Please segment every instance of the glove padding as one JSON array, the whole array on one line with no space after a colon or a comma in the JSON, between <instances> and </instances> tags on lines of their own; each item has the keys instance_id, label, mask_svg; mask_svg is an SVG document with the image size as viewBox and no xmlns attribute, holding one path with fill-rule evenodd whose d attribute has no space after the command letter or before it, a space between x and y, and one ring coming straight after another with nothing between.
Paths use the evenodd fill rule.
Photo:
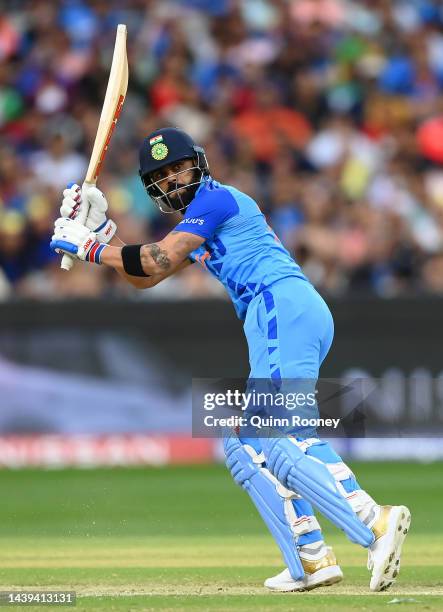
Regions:
<instances>
[{"instance_id":1,"label":"glove padding","mask_svg":"<svg viewBox=\"0 0 443 612\"><path fill-rule=\"evenodd\" d=\"M89 228L81 224L74 220L66 218L60 218L55 221L54 232L50 245L51 249L57 252L63 252L75 257L80 260L97 263L101 263L100 256L106 245L97 240L98 236L95 232L91 232Z\"/></svg>"},{"instance_id":2,"label":"glove padding","mask_svg":"<svg viewBox=\"0 0 443 612\"><path fill-rule=\"evenodd\" d=\"M113 220L107 219L106 214L108 207L107 201L103 193L94 186L87 186L84 188L89 206L89 210L85 225L90 230L97 234L97 239L103 243L108 243L115 234L117 227ZM74 220L78 215L82 206L82 190L79 185L75 184L63 191L63 199L60 211L61 217L68 218Z\"/></svg>"}]
</instances>

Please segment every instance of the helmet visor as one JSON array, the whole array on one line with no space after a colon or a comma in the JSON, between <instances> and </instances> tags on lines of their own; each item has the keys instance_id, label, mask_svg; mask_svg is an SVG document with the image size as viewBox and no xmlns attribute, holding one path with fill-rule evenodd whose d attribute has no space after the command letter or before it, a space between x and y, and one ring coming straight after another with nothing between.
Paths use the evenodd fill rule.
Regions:
<instances>
[{"instance_id":1,"label":"helmet visor","mask_svg":"<svg viewBox=\"0 0 443 612\"><path fill-rule=\"evenodd\" d=\"M204 174L199 165L195 165L190 168L187 168L176 173L172 174L167 177L167 192L159 184L165 182L166 177L153 181L151 174L147 174L141 177L147 193L154 201L162 212L167 213L172 213L185 210L194 197L196 192L202 181ZM182 182L183 175L191 171L193 172L193 178L190 183L186 184Z\"/></svg>"}]
</instances>

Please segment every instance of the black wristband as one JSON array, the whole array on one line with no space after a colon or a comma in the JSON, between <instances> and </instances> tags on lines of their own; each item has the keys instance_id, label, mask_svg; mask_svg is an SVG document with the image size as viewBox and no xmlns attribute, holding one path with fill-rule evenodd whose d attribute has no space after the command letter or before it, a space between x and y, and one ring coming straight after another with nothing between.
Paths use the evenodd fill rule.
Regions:
<instances>
[{"instance_id":1,"label":"black wristband","mask_svg":"<svg viewBox=\"0 0 443 612\"><path fill-rule=\"evenodd\" d=\"M122 249L122 260L124 269L127 274L132 276L143 277L149 277L150 275L146 274L143 269L141 262L140 250L143 245L139 244L137 245L125 245Z\"/></svg>"}]
</instances>

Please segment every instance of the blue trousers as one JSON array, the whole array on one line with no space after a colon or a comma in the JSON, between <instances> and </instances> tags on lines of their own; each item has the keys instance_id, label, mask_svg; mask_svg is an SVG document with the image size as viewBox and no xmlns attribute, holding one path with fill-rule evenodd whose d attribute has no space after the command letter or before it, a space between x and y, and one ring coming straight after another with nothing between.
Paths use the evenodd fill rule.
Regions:
<instances>
[{"instance_id":1,"label":"blue trousers","mask_svg":"<svg viewBox=\"0 0 443 612\"><path fill-rule=\"evenodd\" d=\"M275 283L256 296L250 303L244 325L244 329L248 344L251 379L310 379L314 387L319 374L319 369L331 346L334 333L334 327L332 315L324 300L310 283L300 278L288 277ZM311 442L305 452L328 464L341 464L342 460L327 442L317 439ZM293 500L294 508L298 516L314 514L312 507L305 499ZM341 482L345 491L350 493L361 488L353 476ZM318 530L302 536L298 544L303 545L319 540L322 536ZM259 438L240 437L242 443L251 445L259 454L261 450ZM316 410L311 416L317 416Z\"/></svg>"},{"instance_id":2,"label":"blue trousers","mask_svg":"<svg viewBox=\"0 0 443 612\"><path fill-rule=\"evenodd\" d=\"M322 298L310 283L300 278L288 277L275 283L254 298L249 305L244 326L249 350L250 378L303 378L317 380L319 373L319 369L331 346L334 333L333 319L328 307Z\"/></svg>"}]
</instances>

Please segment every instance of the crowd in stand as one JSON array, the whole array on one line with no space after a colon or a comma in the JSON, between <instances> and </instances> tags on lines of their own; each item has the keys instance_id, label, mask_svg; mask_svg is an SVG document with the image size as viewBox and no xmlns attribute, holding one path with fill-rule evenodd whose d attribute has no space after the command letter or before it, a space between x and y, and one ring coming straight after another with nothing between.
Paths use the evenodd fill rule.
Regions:
<instances>
[{"instance_id":1,"label":"crowd in stand","mask_svg":"<svg viewBox=\"0 0 443 612\"><path fill-rule=\"evenodd\" d=\"M56 299L73 296L128 296L142 299L224 295L223 288L197 265L145 292L138 293L104 267L79 264L69 274L59 270L60 257L49 250L49 240L66 184L84 178L107 82L117 23L128 24L129 90L99 184L108 198L111 217L118 223L118 236L126 243L152 242L161 238L179 219L161 214L147 196L138 177L138 147L145 136L158 127L171 125L183 128L205 147L212 174L218 180L235 186L256 198L272 227L314 284L326 295L372 294L385 297L443 292L443 152L430 154L418 136L422 125L443 114L443 3L429 0L65 0L8 0L0 16L0 298Z\"/></svg>"}]
</instances>

